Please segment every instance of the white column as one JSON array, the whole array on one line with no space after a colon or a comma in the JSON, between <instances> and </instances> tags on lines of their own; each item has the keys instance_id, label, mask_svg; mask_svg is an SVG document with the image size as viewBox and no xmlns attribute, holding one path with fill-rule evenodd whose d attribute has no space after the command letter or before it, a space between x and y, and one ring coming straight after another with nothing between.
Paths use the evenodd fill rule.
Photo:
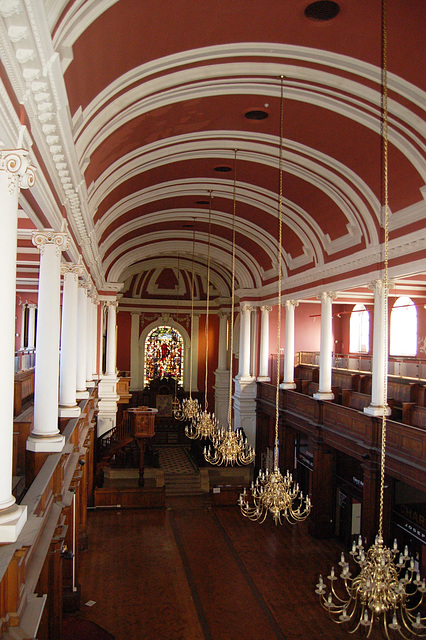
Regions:
<instances>
[{"instance_id":1,"label":"white column","mask_svg":"<svg viewBox=\"0 0 426 640\"><path fill-rule=\"evenodd\" d=\"M59 417L78 417L81 411L76 402L77 345L77 322L78 300L78 279L84 270L81 265L67 263L61 265L61 272L63 275L63 291L62 314L61 337L60 376L59 399Z\"/></svg>"},{"instance_id":2,"label":"white column","mask_svg":"<svg viewBox=\"0 0 426 640\"><path fill-rule=\"evenodd\" d=\"M89 394L86 388L86 359L87 355L86 350L87 311L87 284L83 282L79 282L78 291L78 303L77 326L78 341L77 346L77 360L76 383L76 399L85 399L89 397Z\"/></svg>"},{"instance_id":3,"label":"white column","mask_svg":"<svg viewBox=\"0 0 426 640\"><path fill-rule=\"evenodd\" d=\"M106 355L106 376L116 376L116 315L117 301L112 302L107 302L108 313L107 318L107 332Z\"/></svg>"},{"instance_id":4,"label":"white column","mask_svg":"<svg viewBox=\"0 0 426 640\"><path fill-rule=\"evenodd\" d=\"M98 313L99 301L95 292L92 302L92 379L97 381L98 377L97 360L98 338Z\"/></svg>"},{"instance_id":5,"label":"white column","mask_svg":"<svg viewBox=\"0 0 426 640\"><path fill-rule=\"evenodd\" d=\"M260 382L270 382L270 378L268 369L269 363L269 354L270 350L269 345L269 314L272 309L270 306L261 305L260 310L261 308L261 324L260 347L259 375L256 379Z\"/></svg>"},{"instance_id":6,"label":"white column","mask_svg":"<svg viewBox=\"0 0 426 640\"><path fill-rule=\"evenodd\" d=\"M34 232L32 238L33 244L39 248L41 254L39 276L38 301L37 345L34 388L34 419L33 430L27 441L27 450L35 452L57 452L62 450L64 443L64 437L60 433L58 427L59 348L60 328L60 271L61 251L68 249L68 238L67 233L48 230Z\"/></svg>"},{"instance_id":7,"label":"white column","mask_svg":"<svg viewBox=\"0 0 426 640\"><path fill-rule=\"evenodd\" d=\"M23 303L21 311L22 311L21 322L21 329L20 336L21 340L20 341L21 345L20 346L20 350L24 351L26 347L25 344L25 322L26 310L28 306L26 303Z\"/></svg>"},{"instance_id":8,"label":"white column","mask_svg":"<svg viewBox=\"0 0 426 640\"><path fill-rule=\"evenodd\" d=\"M105 303L108 309L107 322L106 366L106 372L100 381L98 387L98 395L99 399L98 406L99 411L98 416L98 437L102 435L116 426L117 403L119 399L117 392L117 385L118 379L116 375L116 313L117 301L110 300Z\"/></svg>"},{"instance_id":9,"label":"white column","mask_svg":"<svg viewBox=\"0 0 426 640\"><path fill-rule=\"evenodd\" d=\"M229 395L229 384L228 353L228 323L229 313L220 312L219 317L218 356L218 367L215 373L215 406L214 413L220 425L227 427Z\"/></svg>"},{"instance_id":10,"label":"white column","mask_svg":"<svg viewBox=\"0 0 426 640\"><path fill-rule=\"evenodd\" d=\"M98 308L98 318L97 323L99 323L99 329L97 335L97 367L98 379L101 379L103 372L103 343L104 321L104 303L100 301Z\"/></svg>"},{"instance_id":11,"label":"white column","mask_svg":"<svg viewBox=\"0 0 426 640\"><path fill-rule=\"evenodd\" d=\"M140 326L140 313L131 313L131 343L130 366L130 378L131 376L130 390L142 389L143 385L141 381L140 352L139 346Z\"/></svg>"},{"instance_id":12,"label":"white column","mask_svg":"<svg viewBox=\"0 0 426 640\"><path fill-rule=\"evenodd\" d=\"M35 350L35 340L36 318L36 305L30 302L29 306L28 329L28 350Z\"/></svg>"},{"instance_id":13,"label":"white column","mask_svg":"<svg viewBox=\"0 0 426 640\"><path fill-rule=\"evenodd\" d=\"M376 280L371 286L374 292L374 314L373 337L373 350L372 393L371 402L369 406L364 408L364 412L373 416L383 416L384 409L387 416L392 412L386 403L384 406L385 380L388 374L387 342L388 336L388 332L386 320L386 306L388 302L383 280Z\"/></svg>"},{"instance_id":14,"label":"white column","mask_svg":"<svg viewBox=\"0 0 426 640\"><path fill-rule=\"evenodd\" d=\"M332 300L336 297L336 293L322 292L319 297L321 301L321 327L320 350L319 385L319 391L313 395L315 398L321 400L334 400L334 395L331 390L332 370L332 350L333 346L332 337Z\"/></svg>"},{"instance_id":15,"label":"white column","mask_svg":"<svg viewBox=\"0 0 426 640\"><path fill-rule=\"evenodd\" d=\"M284 367L284 375L283 382L279 386L284 389L292 389L296 388L294 381L294 355L295 325L294 321L295 307L299 305L298 301L292 300L287 300L284 304L286 312L285 327Z\"/></svg>"},{"instance_id":16,"label":"white column","mask_svg":"<svg viewBox=\"0 0 426 640\"><path fill-rule=\"evenodd\" d=\"M0 396L1 418L0 441L0 543L8 543L16 541L26 521L27 508L16 504L12 492L13 421L15 326L17 228L18 197L20 188L26 188L34 184L34 170L29 164L27 152L23 150L2 150L0 154L0 272L2 279L2 312L0 316Z\"/></svg>"},{"instance_id":17,"label":"white column","mask_svg":"<svg viewBox=\"0 0 426 640\"><path fill-rule=\"evenodd\" d=\"M86 388L93 388L95 384L92 378L93 374L93 292L88 290L87 295L86 318Z\"/></svg>"},{"instance_id":18,"label":"white column","mask_svg":"<svg viewBox=\"0 0 426 640\"><path fill-rule=\"evenodd\" d=\"M240 333L239 356L239 372L237 377L241 380L251 381L252 377L250 374L250 358L251 336L251 315L252 307L242 303L240 310Z\"/></svg>"}]
</instances>

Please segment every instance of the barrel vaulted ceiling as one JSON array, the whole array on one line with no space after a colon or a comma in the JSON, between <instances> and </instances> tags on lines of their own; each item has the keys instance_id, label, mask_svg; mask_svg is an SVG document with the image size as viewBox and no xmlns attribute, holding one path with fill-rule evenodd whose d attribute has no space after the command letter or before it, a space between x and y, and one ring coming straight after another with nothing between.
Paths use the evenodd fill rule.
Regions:
<instances>
[{"instance_id":1,"label":"barrel vaulted ceiling","mask_svg":"<svg viewBox=\"0 0 426 640\"><path fill-rule=\"evenodd\" d=\"M81 254L98 291L121 291L125 296L144 299L164 291L180 292L177 271L188 274L194 264L200 290L205 289L207 257L210 253L212 292L219 298L229 298L235 177L235 274L239 297L260 301L276 297L280 136L280 90L283 75L283 296L311 296L322 287L340 290L367 283L379 273L383 252L381 102L381 0L340 0L336 3L305 0L172 0L0 0L1 109L0 139L6 148L22 141L37 168L36 186L20 194L18 284L28 292L37 279L37 254L31 243L31 229L49 226L59 230L65 219L73 241L64 259L75 260ZM387 0L387 40L389 103L389 264L391 277L424 283L426 242L424 135L425 76L424 43L426 4L423 0Z\"/></svg>"}]
</instances>

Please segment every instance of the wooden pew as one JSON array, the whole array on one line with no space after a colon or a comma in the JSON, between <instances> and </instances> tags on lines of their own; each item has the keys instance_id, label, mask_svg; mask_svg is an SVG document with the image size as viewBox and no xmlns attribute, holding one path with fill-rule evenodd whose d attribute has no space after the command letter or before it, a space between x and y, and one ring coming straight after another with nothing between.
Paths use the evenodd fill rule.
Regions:
<instances>
[{"instance_id":1,"label":"wooden pew","mask_svg":"<svg viewBox=\"0 0 426 640\"><path fill-rule=\"evenodd\" d=\"M403 423L420 428L426 430L426 407L417 405L413 403L403 403L402 408L402 419Z\"/></svg>"},{"instance_id":2,"label":"wooden pew","mask_svg":"<svg viewBox=\"0 0 426 640\"><path fill-rule=\"evenodd\" d=\"M34 369L30 369L16 374L14 380L14 415L16 416L20 414L22 410L22 406L23 402L31 397L34 393Z\"/></svg>"},{"instance_id":3,"label":"wooden pew","mask_svg":"<svg viewBox=\"0 0 426 640\"><path fill-rule=\"evenodd\" d=\"M31 406L18 416L14 418L13 430L14 436L13 440L14 444L14 463L16 466L13 475L25 475L26 443L27 439L31 432L34 418L34 410L33 406Z\"/></svg>"}]
</instances>

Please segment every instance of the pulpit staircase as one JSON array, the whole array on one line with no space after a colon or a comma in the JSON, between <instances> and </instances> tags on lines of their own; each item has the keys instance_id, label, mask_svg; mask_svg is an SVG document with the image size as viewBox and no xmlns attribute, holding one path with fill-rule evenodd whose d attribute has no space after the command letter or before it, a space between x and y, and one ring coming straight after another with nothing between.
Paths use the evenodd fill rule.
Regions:
<instances>
[{"instance_id":1,"label":"pulpit staircase","mask_svg":"<svg viewBox=\"0 0 426 640\"><path fill-rule=\"evenodd\" d=\"M121 423L110 430L97 439L96 446L96 471L100 472L106 465L110 464L114 455L125 447L135 442L135 438L130 417L126 412Z\"/></svg>"}]
</instances>

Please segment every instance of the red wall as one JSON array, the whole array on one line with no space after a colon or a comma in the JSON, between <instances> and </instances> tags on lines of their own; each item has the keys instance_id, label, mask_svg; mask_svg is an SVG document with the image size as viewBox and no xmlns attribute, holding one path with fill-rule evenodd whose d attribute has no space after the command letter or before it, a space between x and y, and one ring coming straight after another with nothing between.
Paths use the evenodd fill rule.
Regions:
<instances>
[{"instance_id":1,"label":"red wall","mask_svg":"<svg viewBox=\"0 0 426 640\"><path fill-rule=\"evenodd\" d=\"M130 356L131 334L131 316L130 312L125 312L119 311L117 315L117 324L118 328L117 335L117 367L119 371L130 371Z\"/></svg>"}]
</instances>

